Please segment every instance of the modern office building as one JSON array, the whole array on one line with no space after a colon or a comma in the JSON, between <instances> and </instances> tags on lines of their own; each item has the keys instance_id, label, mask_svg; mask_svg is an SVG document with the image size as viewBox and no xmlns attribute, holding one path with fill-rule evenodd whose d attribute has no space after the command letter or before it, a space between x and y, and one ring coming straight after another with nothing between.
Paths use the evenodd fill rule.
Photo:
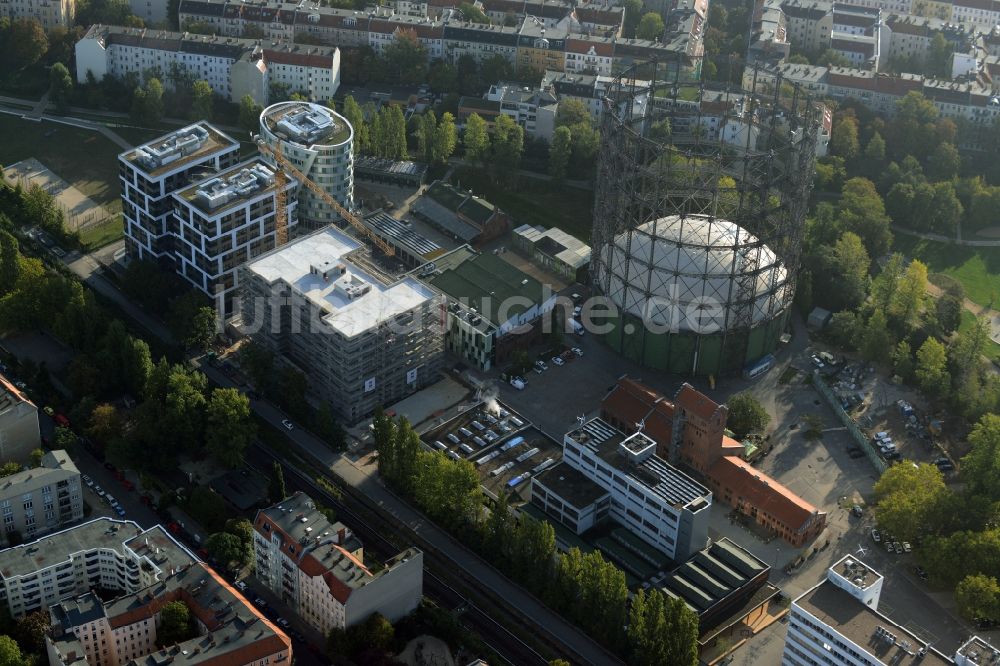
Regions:
<instances>
[{"instance_id":1,"label":"modern office building","mask_svg":"<svg viewBox=\"0 0 1000 666\"><path fill-rule=\"evenodd\" d=\"M827 515L791 491L778 481L757 470L742 459L744 446L726 434L727 407L715 402L686 383L680 387L671 401L647 386L623 376L601 402L601 415L604 420L625 431L642 422L643 433L656 441L658 455L676 464L685 465L701 476L717 501L724 502L765 529L770 530L796 546L802 546L818 536L825 528Z\"/></svg>"},{"instance_id":2,"label":"modern office building","mask_svg":"<svg viewBox=\"0 0 1000 666\"><path fill-rule=\"evenodd\" d=\"M0 551L0 604L5 605L12 617L17 618L95 588L131 594L162 580L173 573L197 561L195 556L175 540L160 526L144 529L132 521L98 518L77 526L65 529L29 543Z\"/></svg>"},{"instance_id":3,"label":"modern office building","mask_svg":"<svg viewBox=\"0 0 1000 666\"><path fill-rule=\"evenodd\" d=\"M20 19L27 20L37 20L43 29L48 32L57 27L68 28L72 27L76 11L76 0L6 0L0 3L0 18L6 17L12 21Z\"/></svg>"},{"instance_id":4,"label":"modern office building","mask_svg":"<svg viewBox=\"0 0 1000 666\"><path fill-rule=\"evenodd\" d=\"M298 93L311 100L325 100L334 96L340 84L340 51L337 47L308 45L214 36L117 26L95 25L75 44L77 83L85 83L89 72L99 81L107 75L120 79L130 74L144 77L149 70L160 71L163 86L172 86L175 77L169 74L174 68L187 72L192 80L201 79L207 81L215 93L236 104L247 94L263 107L271 101L271 89L276 86L283 87L289 93Z\"/></svg>"},{"instance_id":5,"label":"modern office building","mask_svg":"<svg viewBox=\"0 0 1000 666\"><path fill-rule=\"evenodd\" d=\"M295 240L244 265L240 274L243 327L255 340L302 370L308 380L310 394L329 403L341 422L354 423L371 414L378 405L388 405L435 381L443 362L442 306L438 294L413 277L389 278L370 263L367 248L360 242L331 226Z\"/></svg>"},{"instance_id":6,"label":"modern office building","mask_svg":"<svg viewBox=\"0 0 1000 666\"><path fill-rule=\"evenodd\" d=\"M343 629L360 623L377 611L393 623L411 612L419 605L422 595L423 553L415 548L406 549L391 559L375 574L364 564L361 544L346 527L339 523L331 523L310 498L302 493L296 494L258 513L254 522L255 576L311 626L325 636L333 629Z\"/></svg>"},{"instance_id":7,"label":"modern office building","mask_svg":"<svg viewBox=\"0 0 1000 666\"><path fill-rule=\"evenodd\" d=\"M574 526L579 533L588 521L595 523L608 516L674 560L684 560L705 547L708 540L708 525L712 501L712 492L655 454L656 442L642 432L626 435L598 417L587 421L565 435L563 445L563 461L532 482L532 501L551 514L551 508L563 507L562 512L570 517L576 512L582 521ZM566 466L580 474L563 473Z\"/></svg>"},{"instance_id":8,"label":"modern office building","mask_svg":"<svg viewBox=\"0 0 1000 666\"><path fill-rule=\"evenodd\" d=\"M217 310L227 318L234 314L238 302L237 267L283 244L294 235L297 225L297 202L294 191L298 183L290 177L280 178L275 168L257 157L199 181L173 194L174 203L171 229L174 229L173 262L176 272L195 287L216 301ZM279 205L279 198L283 199L283 214Z\"/></svg>"},{"instance_id":9,"label":"modern office building","mask_svg":"<svg viewBox=\"0 0 1000 666\"><path fill-rule=\"evenodd\" d=\"M125 225L126 249L130 260L153 260L172 266L179 233L178 221L173 217L174 205L173 193L185 188L200 175L229 169L239 161L239 143L219 130L204 122L198 122L160 137L146 144L119 154L119 174L122 190L122 212Z\"/></svg>"},{"instance_id":10,"label":"modern office building","mask_svg":"<svg viewBox=\"0 0 1000 666\"><path fill-rule=\"evenodd\" d=\"M54 531L60 527L82 520L84 509L79 471L65 450L53 450L43 456L39 467L22 471L0 479L0 511L4 525L0 533L0 546L8 545L13 541L19 542L29 541Z\"/></svg>"},{"instance_id":11,"label":"modern office building","mask_svg":"<svg viewBox=\"0 0 1000 666\"><path fill-rule=\"evenodd\" d=\"M323 106L302 102L280 102L264 109L260 117L260 137L268 146L277 151L309 179L320 187L343 207L349 210L354 210L353 177L353 129L344 117ZM305 229L317 229L332 223L343 223L339 214L319 196L303 186L299 192L299 218ZM265 159L273 163L273 159L265 155Z\"/></svg>"},{"instance_id":12,"label":"modern office building","mask_svg":"<svg viewBox=\"0 0 1000 666\"><path fill-rule=\"evenodd\" d=\"M792 602L781 666L809 666L813 664L863 664L867 666L969 666L975 664L994 664L1000 662L1000 651L979 637L974 636L962 644L953 656L948 656L932 643L935 634L919 636L879 610L884 580L882 575L853 555L847 555L828 569L825 580L802 594Z\"/></svg>"},{"instance_id":13,"label":"modern office building","mask_svg":"<svg viewBox=\"0 0 1000 666\"><path fill-rule=\"evenodd\" d=\"M0 460L27 463L32 451L40 447L41 440L37 406L7 378L0 374Z\"/></svg>"},{"instance_id":14,"label":"modern office building","mask_svg":"<svg viewBox=\"0 0 1000 666\"><path fill-rule=\"evenodd\" d=\"M137 592L105 602L94 590L52 606L50 610L51 628L46 638L48 662L51 666L119 666L130 665L159 666L172 663L194 665L262 666L293 663L292 641L242 595L213 570L202 563L195 563ZM161 611L166 604L177 602L187 607L194 626L194 637L158 648L158 631L161 626Z\"/></svg>"}]
</instances>

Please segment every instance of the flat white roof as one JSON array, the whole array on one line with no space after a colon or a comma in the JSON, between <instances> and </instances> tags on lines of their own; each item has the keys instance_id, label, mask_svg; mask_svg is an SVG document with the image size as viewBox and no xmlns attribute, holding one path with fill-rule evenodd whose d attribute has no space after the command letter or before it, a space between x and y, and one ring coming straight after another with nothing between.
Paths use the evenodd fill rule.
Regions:
<instances>
[{"instance_id":1,"label":"flat white roof","mask_svg":"<svg viewBox=\"0 0 1000 666\"><path fill-rule=\"evenodd\" d=\"M284 281L297 293L305 297L327 313L323 318L326 323L346 337L356 336L383 322L420 306L434 297L434 292L417 280L409 276L391 284L386 283L351 261L345 256L363 245L334 227L328 227L296 240L249 263L246 267L268 282ZM335 266L342 263L351 277L371 285L371 289L353 299L337 286L339 275L324 279L322 275L311 272L311 266Z\"/></svg>"}]
</instances>

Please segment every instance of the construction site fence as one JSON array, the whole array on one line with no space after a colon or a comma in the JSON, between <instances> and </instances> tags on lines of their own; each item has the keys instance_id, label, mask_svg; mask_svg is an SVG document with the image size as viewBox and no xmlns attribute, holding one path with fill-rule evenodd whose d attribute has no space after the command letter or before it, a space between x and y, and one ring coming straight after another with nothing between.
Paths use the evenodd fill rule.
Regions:
<instances>
[{"instance_id":1,"label":"construction site fence","mask_svg":"<svg viewBox=\"0 0 1000 666\"><path fill-rule=\"evenodd\" d=\"M812 376L812 384L834 412L845 427L850 436L855 440L855 444L862 450L880 475L887 469L888 465L886 461L882 459L867 435L860 429L857 423L843 408L839 400L831 389L826 383L819 370L814 370Z\"/></svg>"}]
</instances>

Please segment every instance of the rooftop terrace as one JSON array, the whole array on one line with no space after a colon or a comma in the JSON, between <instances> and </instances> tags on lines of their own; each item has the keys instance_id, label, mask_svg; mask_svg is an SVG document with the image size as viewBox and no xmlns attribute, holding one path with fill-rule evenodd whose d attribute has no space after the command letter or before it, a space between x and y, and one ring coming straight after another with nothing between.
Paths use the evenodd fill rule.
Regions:
<instances>
[{"instance_id":1,"label":"rooftop terrace","mask_svg":"<svg viewBox=\"0 0 1000 666\"><path fill-rule=\"evenodd\" d=\"M238 142L207 123L199 122L167 134L121 154L119 158L133 164L150 176L157 176L184 166L214 153L229 149L238 149Z\"/></svg>"},{"instance_id":2,"label":"rooftop terrace","mask_svg":"<svg viewBox=\"0 0 1000 666\"><path fill-rule=\"evenodd\" d=\"M271 106L264 110L262 117L268 129L280 138L303 146L324 145L332 146L343 143L351 137L353 131L346 119L320 105L306 102L282 102Z\"/></svg>"},{"instance_id":3,"label":"rooftop terrace","mask_svg":"<svg viewBox=\"0 0 1000 666\"><path fill-rule=\"evenodd\" d=\"M277 181L275 169L258 158L254 159L236 166L229 170L196 183L175 195L206 213L217 215L250 200L277 189Z\"/></svg>"}]
</instances>

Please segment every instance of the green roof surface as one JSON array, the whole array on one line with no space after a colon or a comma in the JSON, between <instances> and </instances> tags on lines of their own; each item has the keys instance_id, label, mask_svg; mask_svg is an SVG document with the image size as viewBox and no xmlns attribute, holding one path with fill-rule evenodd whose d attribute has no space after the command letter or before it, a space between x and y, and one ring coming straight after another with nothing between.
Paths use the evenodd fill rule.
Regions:
<instances>
[{"instance_id":1,"label":"green roof surface","mask_svg":"<svg viewBox=\"0 0 1000 666\"><path fill-rule=\"evenodd\" d=\"M444 271L430 280L432 284L453 299L463 300L496 325L504 323L497 320L497 314L501 304L508 299L515 297L526 298L533 304L540 304L543 299L543 286L540 282L499 258L491 254L479 254L452 268ZM507 319L528 310L523 304L515 304L507 308ZM490 308L483 308L484 298L490 298Z\"/></svg>"}]
</instances>

